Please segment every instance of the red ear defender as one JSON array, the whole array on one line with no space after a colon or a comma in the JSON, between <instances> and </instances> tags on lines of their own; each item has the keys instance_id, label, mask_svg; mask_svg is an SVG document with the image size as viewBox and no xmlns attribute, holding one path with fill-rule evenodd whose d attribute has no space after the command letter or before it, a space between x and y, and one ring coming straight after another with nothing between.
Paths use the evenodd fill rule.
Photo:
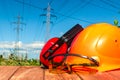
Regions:
<instances>
[{"instance_id":1,"label":"red ear defender","mask_svg":"<svg viewBox=\"0 0 120 80\"><path fill-rule=\"evenodd\" d=\"M81 26L78 24L76 25L68 31L62 36L59 38L53 38L49 40L48 41L44 46L42 49L42 51L40 53L40 61L47 69L49 65L48 57L49 58L51 56L53 56L57 54L66 54L68 49L71 44L72 41L77 34L83 30L82 26ZM58 63L62 63L62 62L64 58L64 57L59 56L55 58L54 59L53 61Z\"/></svg>"},{"instance_id":2,"label":"red ear defender","mask_svg":"<svg viewBox=\"0 0 120 80\"><path fill-rule=\"evenodd\" d=\"M65 54L67 50L67 48L68 48L66 43L63 43L61 46L55 43L60 39L58 38L53 38L49 40L44 46L40 54L40 61L47 69L49 65L48 57L55 54L59 54L64 53ZM57 62L61 61L63 58L59 58L58 60L56 59ZM56 48L58 48L59 46L59 49L56 50ZM52 48L52 46L53 46L53 47Z\"/></svg>"}]
</instances>

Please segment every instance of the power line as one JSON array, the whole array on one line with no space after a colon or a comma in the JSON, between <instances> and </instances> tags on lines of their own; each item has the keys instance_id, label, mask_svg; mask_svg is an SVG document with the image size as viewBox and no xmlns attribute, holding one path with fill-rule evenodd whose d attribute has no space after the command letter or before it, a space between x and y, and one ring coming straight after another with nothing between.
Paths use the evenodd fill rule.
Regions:
<instances>
[{"instance_id":1,"label":"power line","mask_svg":"<svg viewBox=\"0 0 120 80\"><path fill-rule=\"evenodd\" d=\"M114 5L112 5L114 4L103 0L100 1L114 8L119 9L120 9L120 7L118 7Z\"/></svg>"},{"instance_id":2,"label":"power line","mask_svg":"<svg viewBox=\"0 0 120 80\"><path fill-rule=\"evenodd\" d=\"M56 12L57 14L65 17L77 20L88 23L93 23L93 22L86 20L81 19L74 17L69 16L59 13Z\"/></svg>"},{"instance_id":3,"label":"power line","mask_svg":"<svg viewBox=\"0 0 120 80\"><path fill-rule=\"evenodd\" d=\"M114 3L118 5L120 5L120 3L119 2L115 2L111 0L108 1L111 2L113 4Z\"/></svg>"},{"instance_id":4,"label":"power line","mask_svg":"<svg viewBox=\"0 0 120 80\"><path fill-rule=\"evenodd\" d=\"M39 9L43 10L43 8L41 8L32 4L23 2L18 0L13 0L16 2L23 4L24 3L26 5Z\"/></svg>"},{"instance_id":5,"label":"power line","mask_svg":"<svg viewBox=\"0 0 120 80\"><path fill-rule=\"evenodd\" d=\"M68 11L72 10L72 13L69 15L67 16L73 16L71 15L78 13L76 12L80 12L78 11L79 9L77 8L83 8L87 6L91 1L91 0L88 1L82 5L80 7L80 4L77 5L72 8L75 8L73 12L73 10L74 9L71 9L67 11L70 12ZM66 20L64 19L68 17L66 17L62 19L55 24L61 23L59 22ZM88 21L90 22L87 21L87 23L94 23L92 22ZM84 20L85 21L86 23L86 20ZM80 20L81 20L81 19L80 18ZM82 19L82 21L83 21L83 20Z\"/></svg>"},{"instance_id":6,"label":"power line","mask_svg":"<svg viewBox=\"0 0 120 80\"><path fill-rule=\"evenodd\" d=\"M107 8L101 5L97 5L96 3L91 2L90 4L93 6L104 9L110 12L116 13L117 11L114 10L110 8ZM95 2L95 1L94 0L94 2Z\"/></svg>"},{"instance_id":7,"label":"power line","mask_svg":"<svg viewBox=\"0 0 120 80\"><path fill-rule=\"evenodd\" d=\"M49 3L49 5L51 5L53 1L54 0L51 0Z\"/></svg>"},{"instance_id":8,"label":"power line","mask_svg":"<svg viewBox=\"0 0 120 80\"><path fill-rule=\"evenodd\" d=\"M88 5L86 4L88 4L92 1L91 0L87 1L84 5L77 4L79 5L74 6L72 10L71 8L66 12L72 11L72 13L69 13L71 14L67 16L63 14L56 12L55 13L65 17L64 19L60 20L62 21L66 19L65 18L69 18L77 20L88 23L93 23L93 22L85 20L79 19L80 18L71 17L71 15L76 14L74 13L78 12L78 8L82 8L86 6ZM60 22L59 20L58 24ZM73 10L74 8L74 12Z\"/></svg>"},{"instance_id":9,"label":"power line","mask_svg":"<svg viewBox=\"0 0 120 80\"><path fill-rule=\"evenodd\" d=\"M37 40L37 37L39 36L38 40L39 39L40 39L42 35L43 27L42 23L43 24L43 22L41 23L42 22L39 22L44 20L43 19L40 15L39 18L38 18L36 26L40 26L38 30L37 28L37 32L36 30L33 40L33 41Z\"/></svg>"},{"instance_id":10,"label":"power line","mask_svg":"<svg viewBox=\"0 0 120 80\"><path fill-rule=\"evenodd\" d=\"M61 16L62 16L76 20L77 20L88 23L93 23L93 22L85 20L84 20L77 18L65 15L54 11L54 12L51 11L51 13L53 13L57 14ZM42 8L36 6L31 4L27 3L24 2L24 4L38 9L42 10ZM23 2L22 1L14 0L17 2L23 4Z\"/></svg>"},{"instance_id":11,"label":"power line","mask_svg":"<svg viewBox=\"0 0 120 80\"><path fill-rule=\"evenodd\" d=\"M59 6L61 7L57 9L59 12L65 8L70 1L71 0L64 0L65 1L61 4L62 6L63 7Z\"/></svg>"},{"instance_id":12,"label":"power line","mask_svg":"<svg viewBox=\"0 0 120 80\"><path fill-rule=\"evenodd\" d=\"M24 18L24 0L23 1L22 11L22 15Z\"/></svg>"}]
</instances>

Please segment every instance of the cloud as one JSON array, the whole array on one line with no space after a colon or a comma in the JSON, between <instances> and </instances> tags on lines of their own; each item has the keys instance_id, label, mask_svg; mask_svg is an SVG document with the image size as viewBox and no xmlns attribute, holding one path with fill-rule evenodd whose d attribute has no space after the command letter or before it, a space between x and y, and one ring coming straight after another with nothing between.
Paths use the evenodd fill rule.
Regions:
<instances>
[{"instance_id":1,"label":"cloud","mask_svg":"<svg viewBox=\"0 0 120 80\"><path fill-rule=\"evenodd\" d=\"M24 43L20 41L17 43L16 44L13 40L13 42L5 41L4 42L0 42L0 52L8 52L6 53L10 52L11 49L15 49L16 46L19 46L19 50L20 48L19 52L22 53L26 53L27 50L28 53L32 51L33 52L38 53L36 52L40 52L40 51L44 45L44 42L37 41L30 43Z\"/></svg>"},{"instance_id":2,"label":"cloud","mask_svg":"<svg viewBox=\"0 0 120 80\"><path fill-rule=\"evenodd\" d=\"M15 43L6 41L2 42L0 42L0 48L14 48L15 44L14 46Z\"/></svg>"},{"instance_id":3,"label":"cloud","mask_svg":"<svg viewBox=\"0 0 120 80\"><path fill-rule=\"evenodd\" d=\"M37 41L32 43L26 44L24 44L23 47L28 48L42 48L44 46L44 42L39 42Z\"/></svg>"},{"instance_id":4,"label":"cloud","mask_svg":"<svg viewBox=\"0 0 120 80\"><path fill-rule=\"evenodd\" d=\"M23 48L21 47L28 48L42 48L44 46L44 42L42 42L36 41L32 43L23 43L20 41L17 43L13 42L15 41L11 42L5 41L4 42L0 42L0 48L15 48L15 46L19 46L19 48Z\"/></svg>"}]
</instances>

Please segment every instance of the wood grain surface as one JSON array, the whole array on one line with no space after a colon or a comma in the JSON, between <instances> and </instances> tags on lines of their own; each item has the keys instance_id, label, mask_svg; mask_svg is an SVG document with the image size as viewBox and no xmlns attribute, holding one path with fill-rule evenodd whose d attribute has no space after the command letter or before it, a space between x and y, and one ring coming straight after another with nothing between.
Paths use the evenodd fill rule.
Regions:
<instances>
[{"instance_id":1,"label":"wood grain surface","mask_svg":"<svg viewBox=\"0 0 120 80\"><path fill-rule=\"evenodd\" d=\"M67 73L62 73L62 74L58 72L55 73L57 74L50 73L49 70L45 69L40 68L42 67L36 66L0 66L0 80L120 80L120 71L119 69L117 70L106 72L100 73L100 72L93 74L87 74L87 75L80 73L69 74Z\"/></svg>"}]
</instances>

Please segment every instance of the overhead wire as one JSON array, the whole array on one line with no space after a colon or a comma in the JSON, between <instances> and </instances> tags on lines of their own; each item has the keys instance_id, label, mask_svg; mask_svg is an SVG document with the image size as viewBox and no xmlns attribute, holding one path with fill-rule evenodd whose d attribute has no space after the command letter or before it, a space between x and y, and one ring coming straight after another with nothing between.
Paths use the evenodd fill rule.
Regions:
<instances>
[{"instance_id":1,"label":"overhead wire","mask_svg":"<svg viewBox=\"0 0 120 80\"><path fill-rule=\"evenodd\" d=\"M39 33L39 30L41 30L41 29L39 29L39 26L38 25L39 25L39 20L41 19L39 17L34 27L32 27L33 29L32 30L35 30L35 32L31 34L33 34L33 37L31 37L31 44L34 44L35 41L37 41L38 33ZM37 55L35 54L36 53L36 47L31 48L27 49L27 51L29 53L29 52L32 52L33 55ZM29 0L29 4L31 4L32 3L31 0ZM30 7L29 9L31 9ZM34 58L35 56L33 56ZM36 28L38 28L36 29ZM30 6L31 7L31 6ZM40 51L40 50L39 50Z\"/></svg>"},{"instance_id":2,"label":"overhead wire","mask_svg":"<svg viewBox=\"0 0 120 80\"><path fill-rule=\"evenodd\" d=\"M52 9L53 13L52 11L52 15L55 15L56 17L57 18L50 18L53 22L53 19L54 19L54 22L51 24L50 29L50 33L51 33L53 29L55 24L56 24L58 18L55 14L54 11L54 9ZM63 9L64 9L64 8L69 2L69 0L64 0L63 4L62 2L62 7L61 7L57 9L59 12ZM50 6L52 5L54 4L50 4ZM52 2L54 1L52 0L51 0ZM56 5L56 4L55 3L55 5Z\"/></svg>"},{"instance_id":3,"label":"overhead wire","mask_svg":"<svg viewBox=\"0 0 120 80\"><path fill-rule=\"evenodd\" d=\"M52 0L48 3L51 5L53 1L54 0Z\"/></svg>"},{"instance_id":4,"label":"overhead wire","mask_svg":"<svg viewBox=\"0 0 120 80\"><path fill-rule=\"evenodd\" d=\"M119 2L115 2L111 0L108 1L111 2L111 3L119 6L120 4ZM120 10L116 11L119 13L120 13Z\"/></svg>"},{"instance_id":5,"label":"overhead wire","mask_svg":"<svg viewBox=\"0 0 120 80\"><path fill-rule=\"evenodd\" d=\"M108 1L111 2L113 4L117 4L119 7L120 3L118 2L116 2L113 0L114 1L110 0Z\"/></svg>"},{"instance_id":6,"label":"overhead wire","mask_svg":"<svg viewBox=\"0 0 120 80\"><path fill-rule=\"evenodd\" d=\"M79 2L78 5L77 5L74 7L72 8L77 8L73 10L74 9L71 9L67 11L70 12L68 11L72 10L71 13L67 16L71 16L75 14L80 11L80 9L85 7L92 1L90 0L84 3L84 4L80 6ZM65 16L64 18L57 22L56 24L57 24L65 20L66 18ZM88 21L90 22L87 21L89 23L94 23L92 22ZM84 20L85 21L86 23L86 20Z\"/></svg>"},{"instance_id":7,"label":"overhead wire","mask_svg":"<svg viewBox=\"0 0 120 80\"><path fill-rule=\"evenodd\" d=\"M61 3L62 7L61 6L56 10L60 12L62 10L69 4L70 0L63 0L65 1ZM55 3L55 5L56 5L56 4Z\"/></svg>"},{"instance_id":8,"label":"overhead wire","mask_svg":"<svg viewBox=\"0 0 120 80\"><path fill-rule=\"evenodd\" d=\"M116 9L120 9L120 7L115 6L112 2L111 4L109 0L109 2L105 0L99 0L102 2Z\"/></svg>"},{"instance_id":9,"label":"overhead wire","mask_svg":"<svg viewBox=\"0 0 120 80\"><path fill-rule=\"evenodd\" d=\"M25 5L29 6L39 9L43 10L42 9L44 8L41 8L30 3L31 4L24 2ZM18 0L13 0L16 2L23 4L23 2Z\"/></svg>"},{"instance_id":10,"label":"overhead wire","mask_svg":"<svg viewBox=\"0 0 120 80\"><path fill-rule=\"evenodd\" d=\"M51 11L51 13L56 13L54 14L59 15L66 18L77 20L87 23L91 23L89 24L93 23L93 22L86 20L81 19L74 17L70 16L74 14L75 13L72 14L71 12L71 15L67 15L54 11L55 12ZM96 5L98 4L93 3L93 1L89 2L89 1L85 3L87 4L83 6L85 7L86 5L90 4L97 7L108 10L108 11L112 12L116 12L116 11L102 6L100 5ZM28 3L24 2L24 5L30 6L41 10L44 8L41 8L30 3ZM22 1L16 0L15 1L22 4L23 2ZM52 0L51 1L52 3Z\"/></svg>"},{"instance_id":11,"label":"overhead wire","mask_svg":"<svg viewBox=\"0 0 120 80\"><path fill-rule=\"evenodd\" d=\"M38 18L37 23L36 27L37 25L39 29L35 29L38 31L36 31L34 36L33 41L38 40L41 38L43 29L44 28L43 25L43 21L42 23L43 19L42 16L39 16L39 20Z\"/></svg>"},{"instance_id":12,"label":"overhead wire","mask_svg":"<svg viewBox=\"0 0 120 80\"><path fill-rule=\"evenodd\" d=\"M71 14L67 15L70 16L71 16L79 12L81 8L83 8L87 6L91 1L92 0L87 0L89 1L85 1L85 3L81 2L77 4L74 6L73 7L73 8L68 9L67 12ZM61 18L63 19L59 19L59 21L57 21L54 25L54 26L62 22L68 18L66 17ZM94 23L89 21L90 22L88 22L87 20L87 23ZM81 3L83 4L80 4ZM75 8L75 9L74 10L74 8ZM69 12L69 11L70 11L71 12ZM66 14L67 14L67 13L66 12ZM85 20L85 22L86 22L86 21Z\"/></svg>"},{"instance_id":13,"label":"overhead wire","mask_svg":"<svg viewBox=\"0 0 120 80\"><path fill-rule=\"evenodd\" d=\"M93 23L93 22L85 20L80 19L75 17L68 16L61 13L55 12L54 10L54 13L59 15L62 16L76 20L82 21L88 23ZM24 4L35 8L43 10L42 9L42 8L36 6L28 3L24 3ZM19 3L23 3L23 2L16 0L15 1ZM53 13L52 11L51 13Z\"/></svg>"},{"instance_id":14,"label":"overhead wire","mask_svg":"<svg viewBox=\"0 0 120 80\"><path fill-rule=\"evenodd\" d=\"M114 13L118 12L114 10L113 9L104 7L103 5L99 5L95 3L93 3L97 1L95 0L90 3L92 6L93 6L104 9L110 12Z\"/></svg>"},{"instance_id":15,"label":"overhead wire","mask_svg":"<svg viewBox=\"0 0 120 80\"><path fill-rule=\"evenodd\" d=\"M26 1L23 0L22 11L22 16L24 19L24 2Z\"/></svg>"},{"instance_id":16,"label":"overhead wire","mask_svg":"<svg viewBox=\"0 0 120 80\"><path fill-rule=\"evenodd\" d=\"M112 9L108 8L95 4L97 3L92 3L96 1L97 0L93 1L89 0L91 1L86 2L86 4L82 7L84 7L89 4L90 6L90 4L97 7L104 9L108 11L116 13L118 11L116 11ZM69 14L69 16L70 16L70 15ZM88 23L89 23L89 22L88 21Z\"/></svg>"},{"instance_id":17,"label":"overhead wire","mask_svg":"<svg viewBox=\"0 0 120 80\"><path fill-rule=\"evenodd\" d=\"M111 12L113 12L114 11L115 12L114 10L108 8L106 8L102 6L93 3L93 1L90 0L88 1L86 3L84 3L84 5L81 6L79 5L73 8L79 7L78 8L86 7L87 5L92 4L93 6L99 7L99 8L105 9ZM75 9L74 10L73 13L70 13L70 15L67 16L68 17L68 16L71 16L76 13L76 11L79 11L79 9L76 9L76 11L75 11ZM63 21L66 19L65 17L57 22L55 25ZM93 22L89 22L87 21L88 23L93 23ZM71 10L73 10L73 9L70 10L68 12L71 11L72 12ZM64 16L63 14L62 16ZM86 22L85 20L84 22ZM66 16L66 15L65 15ZM83 21L83 20L82 20Z\"/></svg>"},{"instance_id":18,"label":"overhead wire","mask_svg":"<svg viewBox=\"0 0 120 80\"><path fill-rule=\"evenodd\" d=\"M63 17L64 15L64 17L76 20L82 21L88 23L93 23L93 22L85 20L84 20L77 18L69 16L66 16L66 15L53 11L55 12L51 11L51 13L54 13L59 15ZM24 2L25 5L31 6L32 7L37 8L41 10L43 9L41 8L31 4L27 3ZM16 0L14 0L20 3L23 3L23 2Z\"/></svg>"},{"instance_id":19,"label":"overhead wire","mask_svg":"<svg viewBox=\"0 0 120 80\"><path fill-rule=\"evenodd\" d=\"M58 15L66 17L72 19L81 21L87 23L93 23L93 22L86 20L81 19L74 17L69 16L59 13L56 12L57 15L58 13Z\"/></svg>"},{"instance_id":20,"label":"overhead wire","mask_svg":"<svg viewBox=\"0 0 120 80\"><path fill-rule=\"evenodd\" d=\"M64 17L73 19L77 20L88 23L93 23L93 22L85 20L84 20L77 18L69 16L56 12L53 12L59 15ZM109 11L113 11L113 10L100 6L93 3L89 3L91 4L98 7L109 10ZM35 8L41 9L43 8L38 7L28 3L24 3L25 4L29 6L31 6ZM20 3L23 3L23 2L16 0L14 0ZM51 13L53 13L52 11ZM51 1L52 3L52 0Z\"/></svg>"},{"instance_id":21,"label":"overhead wire","mask_svg":"<svg viewBox=\"0 0 120 80\"><path fill-rule=\"evenodd\" d=\"M43 32L44 30L43 30L45 27L43 26L42 20L44 19L40 15L38 20L38 23L37 24L39 24L37 25L39 28L36 29L36 32L34 37L33 42L37 41L40 42L41 41L44 41L40 39L43 39L42 37L43 37L44 33ZM39 50L39 51L41 50L41 47L38 49L37 48L33 48L34 51L33 51L33 53L37 53L37 50ZM38 25L39 25L39 26Z\"/></svg>"},{"instance_id":22,"label":"overhead wire","mask_svg":"<svg viewBox=\"0 0 120 80\"><path fill-rule=\"evenodd\" d=\"M23 3L21 8L23 9L21 11L23 11L21 12L22 19L21 20L24 21L24 10L26 9L24 8L24 0L23 0ZM22 27L23 30L23 25L20 26ZM22 34L22 33L21 34ZM22 36L22 35L21 35Z\"/></svg>"},{"instance_id":23,"label":"overhead wire","mask_svg":"<svg viewBox=\"0 0 120 80\"><path fill-rule=\"evenodd\" d=\"M88 1L80 2L78 3L73 6L72 7L72 8L67 9L66 13L67 12L66 14L71 17L73 15L74 15L80 11L80 9L85 7L89 5L88 4L92 1L90 0L86 0ZM57 21L56 22L54 25L54 26L64 21L65 20L69 18L67 17L63 17L62 15L62 18ZM94 22L90 21L80 19L79 21L82 20L82 22L90 23L90 24ZM69 5L69 4L68 3L68 5ZM70 14L67 14L68 13Z\"/></svg>"},{"instance_id":24,"label":"overhead wire","mask_svg":"<svg viewBox=\"0 0 120 80\"><path fill-rule=\"evenodd\" d=\"M77 20L88 23L93 23L93 22L86 20L81 19L74 17L71 16L74 15L78 10L78 8L81 8L87 6L87 4L91 1L89 1L84 4L86 5L81 5L80 7L80 3L79 3L71 8L73 8L74 9L69 8L71 9L68 9L67 13L68 12L71 14L67 15L66 15L56 12L55 13L61 16L66 17L64 18L65 21L65 18L68 18L69 18ZM61 21L63 21L62 19ZM82 3L83 3L83 2L82 1ZM69 11L70 11L71 12L69 12Z\"/></svg>"}]
</instances>

